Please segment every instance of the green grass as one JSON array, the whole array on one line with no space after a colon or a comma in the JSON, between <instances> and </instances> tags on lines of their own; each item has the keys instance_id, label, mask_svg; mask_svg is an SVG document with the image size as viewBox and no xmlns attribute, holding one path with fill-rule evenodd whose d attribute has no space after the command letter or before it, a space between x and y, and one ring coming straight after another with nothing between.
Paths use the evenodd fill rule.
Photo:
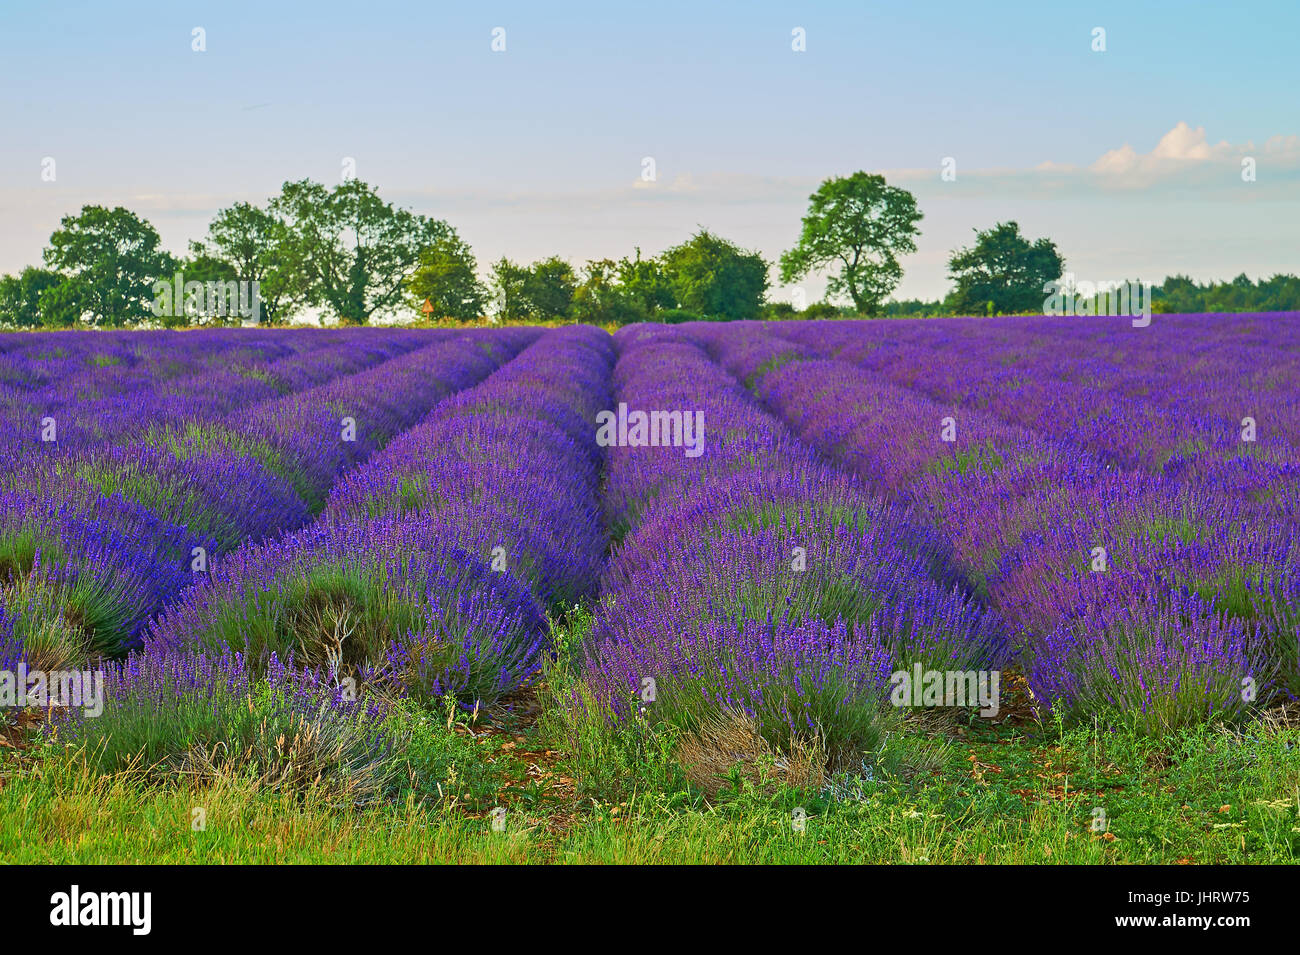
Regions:
<instances>
[{"instance_id":1,"label":"green grass","mask_svg":"<svg viewBox=\"0 0 1300 955\"><path fill-rule=\"evenodd\" d=\"M512 834L501 839L486 823L465 817L438 815L414 798L398 805L361 810L335 807L318 798L304 799L268 791L235 776L204 786L148 787L129 775L97 776L72 759L55 758L0 789L0 843L6 861L19 864L42 863L339 863L500 862L525 861L527 850L525 840ZM194 830L196 808L203 810L203 830Z\"/></svg>"},{"instance_id":2,"label":"green grass","mask_svg":"<svg viewBox=\"0 0 1300 955\"><path fill-rule=\"evenodd\" d=\"M338 783L329 763L335 752L353 760L355 747L318 747L323 773L284 775L261 713L262 697L255 698L247 718L212 721L197 713L179 713L166 725L155 716L121 714L91 744L112 748L112 759L42 730L20 749L0 746L0 858L17 863L654 863L1129 864L1296 863L1300 857L1300 712L1274 710L1239 727L1197 726L1155 739L1131 731L1037 723L1022 705L1006 705L999 723L966 712L905 714L882 724L883 737L857 762L804 788L789 785L770 759L738 764L705 789L688 781L674 730L647 723L613 732L599 714L572 705L579 685L573 674L592 622L590 611L576 607L553 631L558 654L536 688L487 713L468 713L446 702L396 707L383 730L399 741L373 770L382 780L382 798ZM217 742L239 752L238 758L195 760L196 746L214 755ZM492 831L492 808L506 809L504 832Z\"/></svg>"},{"instance_id":3,"label":"green grass","mask_svg":"<svg viewBox=\"0 0 1300 955\"><path fill-rule=\"evenodd\" d=\"M492 784L521 769L476 742L458 756L481 771L487 786L474 806L454 805L409 789L392 803L361 809L336 806L321 798L268 791L239 776L220 776L205 785L152 785L131 774L97 775L71 753L0 757L0 851L9 862L154 862L797 863L1293 863L1300 860L1300 762L1294 758L1300 732L1257 723L1240 733L1204 728L1161 744L1082 728L1066 733L974 726L909 772L927 736L912 733L894 740L897 749L871 779L840 779L831 795L749 786L726 790L713 802L628 777L624 793L582 794L564 804L489 791ZM485 808L495 801L508 807L505 832L493 832ZM207 813L204 831L191 828L195 807ZM1094 809L1105 810L1105 830L1093 831ZM796 808L807 814L803 833L793 825Z\"/></svg>"}]
</instances>

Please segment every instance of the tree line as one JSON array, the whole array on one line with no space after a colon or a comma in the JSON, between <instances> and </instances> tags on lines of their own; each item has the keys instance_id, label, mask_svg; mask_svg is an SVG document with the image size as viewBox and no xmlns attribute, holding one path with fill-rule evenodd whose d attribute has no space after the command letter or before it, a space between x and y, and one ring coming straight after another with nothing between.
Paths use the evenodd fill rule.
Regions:
<instances>
[{"instance_id":1,"label":"tree line","mask_svg":"<svg viewBox=\"0 0 1300 955\"><path fill-rule=\"evenodd\" d=\"M393 206L361 180L350 179L332 188L309 180L289 182L263 206L240 201L220 211L182 257L163 250L155 227L126 208L91 205L63 218L43 254L43 264L0 278L0 325L32 328L111 327L237 323L247 317L203 293L239 285L256 289L258 321L281 325L314 310L324 323L367 324L379 316L474 321L491 314L508 321L581 321L596 324L838 316L1011 314L1041 312L1045 285L1063 276L1065 260L1050 238L1026 239L1014 221L977 231L973 245L952 251L947 264L954 288L942 301L891 299L903 275L900 257L915 251L923 215L911 193L865 171L825 180L811 197L796 242L774 264L705 228L656 256L592 260L578 267L556 256L526 265L503 258L491 264L485 282L470 247L447 222ZM1244 275L1227 283L1201 285L1178 275L1153 288L1153 305L1158 311L1300 310L1300 279L1286 274L1254 283ZM766 301L773 264L782 283L792 285L815 273L827 275L826 301L803 308Z\"/></svg>"},{"instance_id":2,"label":"tree line","mask_svg":"<svg viewBox=\"0 0 1300 955\"><path fill-rule=\"evenodd\" d=\"M1243 273L1228 281L1200 283L1185 275L1174 275L1151 287L1152 311L1159 313L1214 313L1300 311L1300 275L1277 274L1267 279L1253 280ZM988 307L963 307L959 296L951 295L943 299L928 300L914 299L888 301L880 313L888 317L938 317L992 313ZM996 314L1012 314L1041 311L1040 302L1018 310L1005 303Z\"/></svg>"}]
</instances>

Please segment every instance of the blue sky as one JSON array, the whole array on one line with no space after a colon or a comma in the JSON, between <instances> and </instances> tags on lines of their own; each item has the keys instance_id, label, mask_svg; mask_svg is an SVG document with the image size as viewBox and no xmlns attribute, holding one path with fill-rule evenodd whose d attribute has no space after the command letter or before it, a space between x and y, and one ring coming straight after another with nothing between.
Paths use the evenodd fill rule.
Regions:
<instances>
[{"instance_id":1,"label":"blue sky","mask_svg":"<svg viewBox=\"0 0 1300 955\"><path fill-rule=\"evenodd\" d=\"M866 168L914 191L926 216L917 254L907 259L900 295L933 297L946 290L946 253L998 219L1017 218L1026 233L1055 238L1072 272L1092 280L1188 272L1201 279L1300 270L1300 77L1294 59L1300 4L1116 3L412 3L30 3L8 0L0 9L0 129L0 272L34 263L60 216L90 202L131 207L154 223L172 250L201 235L213 211L238 199L265 201L288 178L338 182L345 157L390 200L451 221L474 247L482 266L502 254L525 261L557 252L573 260L659 251L704 225L773 259L795 239L808 195L823 177ZM1242 182L1239 163L1255 158L1257 181ZM640 182L643 158L654 157L656 182ZM944 157L956 159L956 181L939 179ZM491 50L493 28L505 28L505 52ZM1106 52L1091 50L1096 26L1106 29ZM806 31L806 52L790 49L795 27ZM55 182L40 179L44 158L55 159ZM191 49L195 27L205 30L206 52ZM822 291L814 280L804 283L810 301Z\"/></svg>"}]
</instances>

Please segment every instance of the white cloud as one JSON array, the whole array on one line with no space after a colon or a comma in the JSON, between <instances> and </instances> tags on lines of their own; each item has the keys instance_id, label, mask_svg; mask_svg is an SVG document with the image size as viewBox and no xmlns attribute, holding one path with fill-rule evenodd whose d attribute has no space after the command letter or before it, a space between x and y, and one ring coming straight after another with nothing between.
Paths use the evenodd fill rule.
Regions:
<instances>
[{"instance_id":1,"label":"white cloud","mask_svg":"<svg viewBox=\"0 0 1300 955\"><path fill-rule=\"evenodd\" d=\"M1222 141L1212 150L1207 142L1204 127L1190 128L1185 121L1181 121L1161 138L1152 153L1152 157L1158 159L1185 160L1207 160L1212 158L1212 153L1230 151L1231 147L1226 141Z\"/></svg>"},{"instance_id":2,"label":"white cloud","mask_svg":"<svg viewBox=\"0 0 1300 955\"><path fill-rule=\"evenodd\" d=\"M1090 198L1106 192L1119 192L1194 191L1198 196L1239 199L1300 198L1300 136L1274 136L1258 147L1253 141L1235 145L1225 141L1210 143L1204 127L1193 127L1181 120L1161 136L1150 152L1140 152L1129 142L1106 151L1086 166L1046 159L1031 168L966 170L952 183L939 183L938 168L885 171L887 176L909 184L928 197L962 198L1015 196L1021 198ZM1241 162L1248 155L1256 160L1259 172L1248 193L1242 193Z\"/></svg>"},{"instance_id":3,"label":"white cloud","mask_svg":"<svg viewBox=\"0 0 1300 955\"><path fill-rule=\"evenodd\" d=\"M1254 148L1251 143L1237 148L1224 141L1211 145L1207 140L1204 127L1191 128L1185 121L1179 121L1176 126L1164 134L1150 154L1139 154L1129 143L1106 152L1089 167L1090 171L1107 176L1134 176L1145 178L1174 175L1188 164L1205 163L1219 161L1246 154Z\"/></svg>"}]
</instances>

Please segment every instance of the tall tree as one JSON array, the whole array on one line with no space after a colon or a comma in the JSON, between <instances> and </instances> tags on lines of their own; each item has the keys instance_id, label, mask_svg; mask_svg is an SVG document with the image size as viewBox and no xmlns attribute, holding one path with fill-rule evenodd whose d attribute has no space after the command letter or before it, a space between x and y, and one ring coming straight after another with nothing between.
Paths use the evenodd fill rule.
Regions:
<instances>
[{"instance_id":1,"label":"tall tree","mask_svg":"<svg viewBox=\"0 0 1300 955\"><path fill-rule=\"evenodd\" d=\"M452 229L421 254L419 266L411 279L410 290L417 307L426 300L430 301L435 316L466 320L477 319L485 313L487 303L485 290L477 275L477 265L469 246Z\"/></svg>"},{"instance_id":2,"label":"tall tree","mask_svg":"<svg viewBox=\"0 0 1300 955\"><path fill-rule=\"evenodd\" d=\"M529 271L527 267L521 266L505 257L503 257L492 265L492 276L490 282L490 293L495 305L497 315L502 319L516 321L529 317L530 309L525 292L525 284Z\"/></svg>"},{"instance_id":3,"label":"tall tree","mask_svg":"<svg viewBox=\"0 0 1300 955\"><path fill-rule=\"evenodd\" d=\"M653 317L654 313L662 309L671 309L677 306L671 283L664 270L663 263L657 259L642 259L640 248L636 248L634 259L621 258L616 267L619 284L627 296L635 302L638 309L647 317Z\"/></svg>"},{"instance_id":4,"label":"tall tree","mask_svg":"<svg viewBox=\"0 0 1300 955\"><path fill-rule=\"evenodd\" d=\"M788 284L800 280L812 271L835 268L827 283L827 298L848 296L859 314L874 315L902 278L902 269L897 256L916 251L917 224L923 217L911 192L887 184L884 177L860 171L846 177L833 177L823 182L812 196L796 246L783 254L780 261L781 281Z\"/></svg>"},{"instance_id":5,"label":"tall tree","mask_svg":"<svg viewBox=\"0 0 1300 955\"><path fill-rule=\"evenodd\" d=\"M160 237L151 225L126 209L87 205L76 215L62 217L60 229L51 235L50 246L43 252L46 264L76 282L76 293L59 297L66 308L75 297L91 325L121 326L152 319L153 283L175 273L177 260L160 248Z\"/></svg>"},{"instance_id":6,"label":"tall tree","mask_svg":"<svg viewBox=\"0 0 1300 955\"><path fill-rule=\"evenodd\" d=\"M569 316L577 287L577 278L571 265L556 255L533 264L524 279L524 294L531 317L548 320L559 320Z\"/></svg>"},{"instance_id":7,"label":"tall tree","mask_svg":"<svg viewBox=\"0 0 1300 955\"><path fill-rule=\"evenodd\" d=\"M377 313L396 308L407 294L408 282L419 264L421 252L449 234L449 225L384 202L370 185L352 178L331 190L310 180L284 183L281 194L271 201L271 213L283 219L286 233L280 266L293 283L292 289L306 304L327 307L342 320L365 324Z\"/></svg>"},{"instance_id":8,"label":"tall tree","mask_svg":"<svg viewBox=\"0 0 1300 955\"><path fill-rule=\"evenodd\" d=\"M197 262L205 256L228 264L235 280L257 284L261 320L271 324L281 324L289 319L295 306L306 299L304 286L296 283L288 262L290 255L288 230L283 220L271 212L246 202L239 202L219 211L210 224L206 241L191 243L191 252Z\"/></svg>"},{"instance_id":9,"label":"tall tree","mask_svg":"<svg viewBox=\"0 0 1300 955\"><path fill-rule=\"evenodd\" d=\"M0 278L0 324L25 328L33 328L43 326L54 326L59 324L41 308L41 296L47 291L64 283L68 280L57 272L28 266L18 276L6 275Z\"/></svg>"},{"instance_id":10,"label":"tall tree","mask_svg":"<svg viewBox=\"0 0 1300 955\"><path fill-rule=\"evenodd\" d=\"M768 284L768 265L761 255L741 249L733 243L702 229L686 242L665 251L660 258L674 297L681 307L705 316L727 319L757 318Z\"/></svg>"},{"instance_id":11,"label":"tall tree","mask_svg":"<svg viewBox=\"0 0 1300 955\"><path fill-rule=\"evenodd\" d=\"M989 311L1005 314L1039 311L1042 307L1045 286L1060 279L1064 269L1064 260L1051 240L1042 237L1032 243L1021 235L1018 224L1012 221L998 224L987 230L976 230L976 242L972 247L955 250L949 258L949 271L955 287L946 304L955 311L975 313Z\"/></svg>"},{"instance_id":12,"label":"tall tree","mask_svg":"<svg viewBox=\"0 0 1300 955\"><path fill-rule=\"evenodd\" d=\"M620 263L610 259L590 260L583 268L582 281L575 292L573 302L573 314L578 321L601 325L624 324L645 320L649 314L639 298L621 277Z\"/></svg>"},{"instance_id":13,"label":"tall tree","mask_svg":"<svg viewBox=\"0 0 1300 955\"><path fill-rule=\"evenodd\" d=\"M571 265L559 257L553 256L529 266L521 266L504 257L493 265L491 288L498 314L503 318L511 320L535 319L540 320L554 320L570 317L579 281Z\"/></svg>"},{"instance_id":14,"label":"tall tree","mask_svg":"<svg viewBox=\"0 0 1300 955\"><path fill-rule=\"evenodd\" d=\"M61 276L58 283L42 291L39 296L39 309L43 326L51 328L63 328L78 327L94 313L96 297L88 282L76 276Z\"/></svg>"},{"instance_id":15,"label":"tall tree","mask_svg":"<svg viewBox=\"0 0 1300 955\"><path fill-rule=\"evenodd\" d=\"M238 293L229 296L225 294L230 282L239 281L234 267L226 260L213 255L201 243L191 242L191 254L178 262L178 270L183 276L186 289L194 283L202 283L205 287L201 294L193 297L183 292L178 301L172 295L173 283L165 283L162 289L154 289L165 311L159 318L165 327L180 327L189 325L240 324L242 320L239 310ZM173 305L169 311L164 308L169 299Z\"/></svg>"}]
</instances>

